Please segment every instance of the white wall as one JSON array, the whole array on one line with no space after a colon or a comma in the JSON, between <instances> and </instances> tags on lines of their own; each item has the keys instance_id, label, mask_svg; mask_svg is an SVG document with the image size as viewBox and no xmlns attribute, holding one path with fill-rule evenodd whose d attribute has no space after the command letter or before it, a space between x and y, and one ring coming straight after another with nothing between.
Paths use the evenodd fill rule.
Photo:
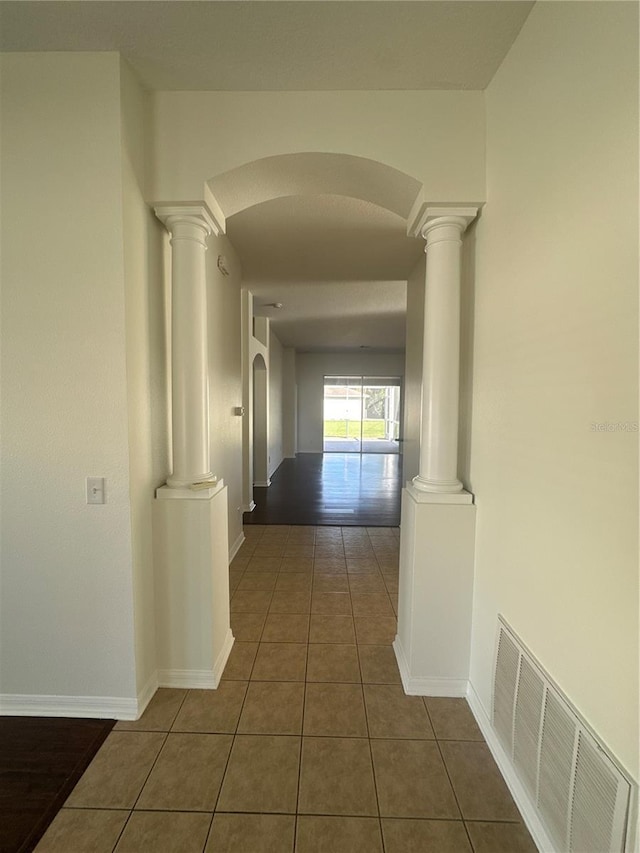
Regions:
<instances>
[{"instance_id":1,"label":"white wall","mask_svg":"<svg viewBox=\"0 0 640 853\"><path fill-rule=\"evenodd\" d=\"M242 531L242 473L243 469L242 432L243 419L235 413L235 408L243 405L242 383L241 304L241 271L238 259L231 243L226 237L211 237L208 241L208 250L206 254L209 350L211 462L213 473L219 478L223 478L228 490L229 544L232 548ZM230 273L228 277L223 276L217 266L218 254L225 255Z\"/></svg>"},{"instance_id":2,"label":"white wall","mask_svg":"<svg viewBox=\"0 0 640 853\"><path fill-rule=\"evenodd\" d=\"M432 201L483 201L485 188L484 154L485 138L483 95L479 92L423 91L374 92L158 92L153 95L155 153L152 198L166 200L202 198L203 181L238 166L267 156L303 152L343 153L368 158L393 167L423 182Z\"/></svg>"},{"instance_id":3,"label":"white wall","mask_svg":"<svg viewBox=\"0 0 640 853\"><path fill-rule=\"evenodd\" d=\"M124 261L123 257L121 141L119 57L115 54L5 54L2 61L2 269L2 508L0 646L0 673L2 694L127 697L136 696L132 595L132 558L128 432ZM106 505L85 505L85 476L106 477Z\"/></svg>"},{"instance_id":4,"label":"white wall","mask_svg":"<svg viewBox=\"0 0 640 853\"><path fill-rule=\"evenodd\" d=\"M286 346L283 350L283 456L289 458L295 457L297 450L297 390L296 367L296 353L294 349Z\"/></svg>"},{"instance_id":5,"label":"white wall","mask_svg":"<svg viewBox=\"0 0 640 853\"><path fill-rule=\"evenodd\" d=\"M478 505L472 682L485 708L490 708L491 670L497 614L502 613L582 713L637 779L638 767L638 432L592 430L592 423L638 422L638 5L621 3L538 3L487 92L488 201L477 227L473 419L471 446L471 485Z\"/></svg>"},{"instance_id":6,"label":"white wall","mask_svg":"<svg viewBox=\"0 0 640 853\"><path fill-rule=\"evenodd\" d=\"M324 375L404 376L404 353L397 354L377 353L298 353L296 367L298 391L298 452L323 452L323 413Z\"/></svg>"},{"instance_id":7,"label":"white wall","mask_svg":"<svg viewBox=\"0 0 640 853\"><path fill-rule=\"evenodd\" d=\"M271 476L283 460L283 384L284 380L283 367L283 346L271 328L269 334L269 398L268 402L269 418L268 457L268 475Z\"/></svg>"},{"instance_id":8,"label":"white wall","mask_svg":"<svg viewBox=\"0 0 640 853\"><path fill-rule=\"evenodd\" d=\"M122 170L126 352L131 530L137 691L139 696L149 684L153 685L156 671L156 647L152 537L152 501L155 489L166 481L170 469L168 427L168 353L166 331L166 303L169 280L162 271L164 228L145 201L145 170L149 145L146 131L148 99L126 62L120 61Z\"/></svg>"},{"instance_id":9,"label":"white wall","mask_svg":"<svg viewBox=\"0 0 640 853\"><path fill-rule=\"evenodd\" d=\"M473 395L474 337L475 333L474 322L476 274L475 266L476 260L476 240L477 218L467 229L463 236L461 264L460 325L460 384L459 417L458 476L465 488L469 490L471 456L471 444L473 429Z\"/></svg>"},{"instance_id":10,"label":"white wall","mask_svg":"<svg viewBox=\"0 0 640 853\"><path fill-rule=\"evenodd\" d=\"M406 340L404 394L403 451L403 482L411 481L419 472L421 422L422 374L426 257L423 256L410 275L407 284Z\"/></svg>"}]
</instances>

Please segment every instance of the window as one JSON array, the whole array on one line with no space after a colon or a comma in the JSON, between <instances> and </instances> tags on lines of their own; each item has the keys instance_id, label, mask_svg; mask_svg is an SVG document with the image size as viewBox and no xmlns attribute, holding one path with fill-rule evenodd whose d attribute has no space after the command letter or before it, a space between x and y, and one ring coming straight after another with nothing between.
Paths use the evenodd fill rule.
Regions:
<instances>
[{"instance_id":1,"label":"window","mask_svg":"<svg viewBox=\"0 0 640 853\"><path fill-rule=\"evenodd\" d=\"M400 445L401 377L324 376L323 448L325 452L385 453L398 453Z\"/></svg>"}]
</instances>

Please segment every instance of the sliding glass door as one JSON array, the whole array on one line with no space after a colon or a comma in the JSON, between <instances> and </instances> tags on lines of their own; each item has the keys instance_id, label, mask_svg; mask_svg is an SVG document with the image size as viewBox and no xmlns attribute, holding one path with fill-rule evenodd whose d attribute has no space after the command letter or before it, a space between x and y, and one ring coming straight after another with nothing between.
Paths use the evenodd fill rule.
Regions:
<instances>
[{"instance_id":1,"label":"sliding glass door","mask_svg":"<svg viewBox=\"0 0 640 853\"><path fill-rule=\"evenodd\" d=\"M324 376L323 446L324 452L385 453L399 453L401 404L401 377L341 376Z\"/></svg>"}]
</instances>

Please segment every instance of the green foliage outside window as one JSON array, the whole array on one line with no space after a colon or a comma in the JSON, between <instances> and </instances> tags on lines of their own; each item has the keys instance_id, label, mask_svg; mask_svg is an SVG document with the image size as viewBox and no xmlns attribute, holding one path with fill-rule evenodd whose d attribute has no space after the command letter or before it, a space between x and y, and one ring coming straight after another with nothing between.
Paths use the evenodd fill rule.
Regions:
<instances>
[{"instance_id":1,"label":"green foliage outside window","mask_svg":"<svg viewBox=\"0 0 640 853\"><path fill-rule=\"evenodd\" d=\"M359 440L361 436L361 425L362 427L362 437L366 439L381 439L385 438L385 422L381 419L368 419L363 422L356 420L324 420L324 435L325 439L338 438L354 438Z\"/></svg>"}]
</instances>

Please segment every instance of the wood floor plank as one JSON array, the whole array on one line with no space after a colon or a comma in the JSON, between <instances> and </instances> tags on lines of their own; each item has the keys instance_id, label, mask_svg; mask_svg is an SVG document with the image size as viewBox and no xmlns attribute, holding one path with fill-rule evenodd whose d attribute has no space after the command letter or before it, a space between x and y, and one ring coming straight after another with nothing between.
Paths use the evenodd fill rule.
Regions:
<instances>
[{"instance_id":1,"label":"wood floor plank","mask_svg":"<svg viewBox=\"0 0 640 853\"><path fill-rule=\"evenodd\" d=\"M0 717L0 852L5 853L30 853L101 746L116 721L109 720L25 717Z\"/></svg>"},{"instance_id":2,"label":"wood floor plank","mask_svg":"<svg viewBox=\"0 0 640 853\"><path fill-rule=\"evenodd\" d=\"M254 487L255 511L244 514L244 524L275 524L353 526L398 526L400 519L400 503L402 480L402 456L396 454L302 453L293 458L285 459L274 474L269 487Z\"/></svg>"}]
</instances>

